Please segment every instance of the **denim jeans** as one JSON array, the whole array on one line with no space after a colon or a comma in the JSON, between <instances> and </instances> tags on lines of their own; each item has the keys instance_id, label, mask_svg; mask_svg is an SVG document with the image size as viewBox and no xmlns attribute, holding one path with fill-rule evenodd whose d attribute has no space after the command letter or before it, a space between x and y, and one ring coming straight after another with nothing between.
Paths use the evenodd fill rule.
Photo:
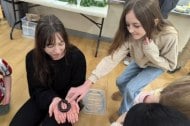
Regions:
<instances>
[{"instance_id":1,"label":"denim jeans","mask_svg":"<svg viewBox=\"0 0 190 126\"><path fill-rule=\"evenodd\" d=\"M145 68L141 68L134 62L136 61L132 61L127 67L121 75L117 78L116 83L123 97L123 99L121 105L119 109L119 114L124 114L122 113L126 112L132 107L133 103L134 100L136 96L141 90L144 87L155 79L165 71L160 68L158 68L149 66Z\"/></svg>"}]
</instances>

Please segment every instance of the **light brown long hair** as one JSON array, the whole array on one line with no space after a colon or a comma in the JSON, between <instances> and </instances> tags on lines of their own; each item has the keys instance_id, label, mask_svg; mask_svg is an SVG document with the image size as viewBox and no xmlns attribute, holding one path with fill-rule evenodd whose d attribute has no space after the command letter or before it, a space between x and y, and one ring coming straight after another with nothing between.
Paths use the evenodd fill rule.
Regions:
<instances>
[{"instance_id":1,"label":"light brown long hair","mask_svg":"<svg viewBox=\"0 0 190 126\"><path fill-rule=\"evenodd\" d=\"M116 50L125 42L129 39L130 35L130 34L127 28L126 27L126 19L125 21L126 14L127 14L132 10L133 10L136 17L140 22L142 25L142 26L146 32L146 36L149 38L151 38L153 31L161 31L165 25L169 25L169 24L165 22L161 14L159 6L157 0L129 0L124 8L124 9L121 16L119 26L115 36L113 40L113 43L110 48L108 52L110 54L111 54ZM155 26L155 19L159 20L158 21L158 22Z\"/></svg>"},{"instance_id":2,"label":"light brown long hair","mask_svg":"<svg viewBox=\"0 0 190 126\"><path fill-rule=\"evenodd\" d=\"M164 105L166 105L170 107L172 107L180 111L186 115L187 115L189 119L190 117L190 76L186 76L182 78L176 81L175 81L167 86L168 87L165 87L161 93L160 97L160 101L159 102Z\"/></svg>"}]
</instances>

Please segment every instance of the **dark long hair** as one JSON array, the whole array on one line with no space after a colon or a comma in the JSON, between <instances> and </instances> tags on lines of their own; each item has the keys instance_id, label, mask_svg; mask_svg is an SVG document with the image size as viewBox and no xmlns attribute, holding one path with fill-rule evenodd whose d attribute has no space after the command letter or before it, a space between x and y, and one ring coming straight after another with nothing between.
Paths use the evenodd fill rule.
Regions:
<instances>
[{"instance_id":1,"label":"dark long hair","mask_svg":"<svg viewBox=\"0 0 190 126\"><path fill-rule=\"evenodd\" d=\"M146 36L150 39L153 32L154 31L161 31L164 26L168 24L169 26L169 24L165 22L161 14L158 2L156 1L158 0L129 0L126 4L122 13L120 20L119 26L115 36L113 40L113 43L110 48L108 52L111 54L116 50L125 42L129 39L130 35L131 35L126 27L126 14L128 14L131 10L135 12L134 13L136 17L140 22L142 25L142 26L146 32ZM155 26L155 19L159 20L158 21L158 22Z\"/></svg>"},{"instance_id":2,"label":"dark long hair","mask_svg":"<svg viewBox=\"0 0 190 126\"><path fill-rule=\"evenodd\" d=\"M141 103L134 105L127 113L127 114L125 118L123 126L189 126L190 124L189 119L183 114L175 109L168 107L158 103Z\"/></svg>"},{"instance_id":3,"label":"dark long hair","mask_svg":"<svg viewBox=\"0 0 190 126\"><path fill-rule=\"evenodd\" d=\"M50 72L49 62L48 58L51 58L45 53L44 48L47 46L45 45L54 44L55 42L55 33L58 33L63 39L65 43L65 51L67 51L70 45L69 41L68 36L64 27L63 23L54 15L48 15L43 17L39 20L39 21L36 27L35 38L34 58L35 71L35 74L39 79L42 84L50 83L49 82L51 81Z\"/></svg>"}]
</instances>

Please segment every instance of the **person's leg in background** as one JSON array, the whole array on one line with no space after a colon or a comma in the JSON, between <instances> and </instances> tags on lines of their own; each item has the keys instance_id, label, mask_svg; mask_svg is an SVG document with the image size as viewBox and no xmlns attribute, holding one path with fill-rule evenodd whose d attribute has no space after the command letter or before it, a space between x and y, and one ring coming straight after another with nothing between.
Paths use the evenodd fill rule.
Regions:
<instances>
[{"instance_id":1,"label":"person's leg in background","mask_svg":"<svg viewBox=\"0 0 190 126\"><path fill-rule=\"evenodd\" d=\"M119 89L119 90L121 93L123 95L125 88L128 82L137 75L137 74L143 70L143 69L138 66L135 62L136 61L132 61L127 67L121 75L117 78L116 83L116 84Z\"/></svg>"},{"instance_id":2,"label":"person's leg in background","mask_svg":"<svg viewBox=\"0 0 190 126\"><path fill-rule=\"evenodd\" d=\"M126 85L130 80L132 78L138 74L142 69L143 68L139 68L139 66L133 61L131 61L131 62L126 68L122 74L117 78L116 82L117 88L118 86L119 91L118 91L114 93L113 92L112 99L112 100L119 101L123 100L122 99L122 95L124 91L123 91Z\"/></svg>"},{"instance_id":3,"label":"person's leg in background","mask_svg":"<svg viewBox=\"0 0 190 126\"><path fill-rule=\"evenodd\" d=\"M134 99L139 92L148 84L154 80L164 72L165 71L159 68L152 67L148 66L150 67L145 68L134 77L126 84L125 84L126 86L124 91L123 98L121 105L119 109L119 113L120 115L123 114L123 113L128 111L134 103Z\"/></svg>"},{"instance_id":4,"label":"person's leg in background","mask_svg":"<svg viewBox=\"0 0 190 126\"><path fill-rule=\"evenodd\" d=\"M188 60L190 60L190 37L188 41L186 44L181 53L179 53L178 59L178 63L176 68L183 67L184 67ZM190 74L190 70L189 73L187 74Z\"/></svg>"},{"instance_id":5,"label":"person's leg in background","mask_svg":"<svg viewBox=\"0 0 190 126\"><path fill-rule=\"evenodd\" d=\"M190 60L190 37L189 39L185 46L182 50L183 51L179 53L178 58L178 63L176 67L177 68L172 71L168 71L168 73L172 74L178 71L183 67L184 67L188 60ZM190 71L188 74L190 75Z\"/></svg>"},{"instance_id":6,"label":"person's leg in background","mask_svg":"<svg viewBox=\"0 0 190 126\"><path fill-rule=\"evenodd\" d=\"M161 70L163 69L153 67L141 68L133 61L132 61L123 73L117 78L116 83L123 97L123 98L119 111L115 113L109 118L110 122L112 122L116 120L119 116L120 115L124 112L128 111L128 107L129 108L132 106L135 96L139 93L141 89L152 81L165 71Z\"/></svg>"},{"instance_id":7,"label":"person's leg in background","mask_svg":"<svg viewBox=\"0 0 190 126\"><path fill-rule=\"evenodd\" d=\"M172 9L174 9L179 1L180 0L159 0L159 4L162 15L165 19L167 19L169 14L170 13ZM180 67L182 66L177 66L176 69L175 69L172 71L168 71L168 73L174 73L182 68Z\"/></svg>"},{"instance_id":8,"label":"person's leg in background","mask_svg":"<svg viewBox=\"0 0 190 126\"><path fill-rule=\"evenodd\" d=\"M179 0L159 0L159 4L161 12L163 17L167 19L168 18L168 14L170 13L173 8L175 8Z\"/></svg>"},{"instance_id":9,"label":"person's leg in background","mask_svg":"<svg viewBox=\"0 0 190 126\"><path fill-rule=\"evenodd\" d=\"M18 111L11 121L9 126L39 126L39 125L47 113L47 112L40 110L37 106L34 100L30 99L18 110Z\"/></svg>"},{"instance_id":10,"label":"person's leg in background","mask_svg":"<svg viewBox=\"0 0 190 126\"><path fill-rule=\"evenodd\" d=\"M40 126L72 126L72 124L68 122L66 122L63 124L58 124L54 118L54 115L53 117L49 117L49 115L46 115L45 119L43 120Z\"/></svg>"},{"instance_id":11,"label":"person's leg in background","mask_svg":"<svg viewBox=\"0 0 190 126\"><path fill-rule=\"evenodd\" d=\"M143 69L138 66L135 62L136 61L131 61L130 63L121 75L117 78L116 83L116 84L118 88L120 90L112 94L112 99L117 101L121 101L122 99L123 93L125 92L124 90L128 82L133 78L139 73L143 70ZM110 116L109 121L112 122L116 120L119 116L119 115L118 111L114 113Z\"/></svg>"}]
</instances>

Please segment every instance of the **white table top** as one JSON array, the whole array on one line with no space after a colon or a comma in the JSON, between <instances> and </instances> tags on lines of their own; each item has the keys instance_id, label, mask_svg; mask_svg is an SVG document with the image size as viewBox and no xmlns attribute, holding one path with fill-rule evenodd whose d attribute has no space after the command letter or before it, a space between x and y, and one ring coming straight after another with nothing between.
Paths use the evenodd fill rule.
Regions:
<instances>
[{"instance_id":1,"label":"white table top","mask_svg":"<svg viewBox=\"0 0 190 126\"><path fill-rule=\"evenodd\" d=\"M69 2L64 2L56 0L18 0L21 1L29 3L36 4L49 7L60 9L72 12L84 14L86 15L98 17L105 18L107 17L108 9L108 5L107 5L104 7L97 7L93 6L89 7L84 7L72 4L67 3Z\"/></svg>"}]
</instances>

